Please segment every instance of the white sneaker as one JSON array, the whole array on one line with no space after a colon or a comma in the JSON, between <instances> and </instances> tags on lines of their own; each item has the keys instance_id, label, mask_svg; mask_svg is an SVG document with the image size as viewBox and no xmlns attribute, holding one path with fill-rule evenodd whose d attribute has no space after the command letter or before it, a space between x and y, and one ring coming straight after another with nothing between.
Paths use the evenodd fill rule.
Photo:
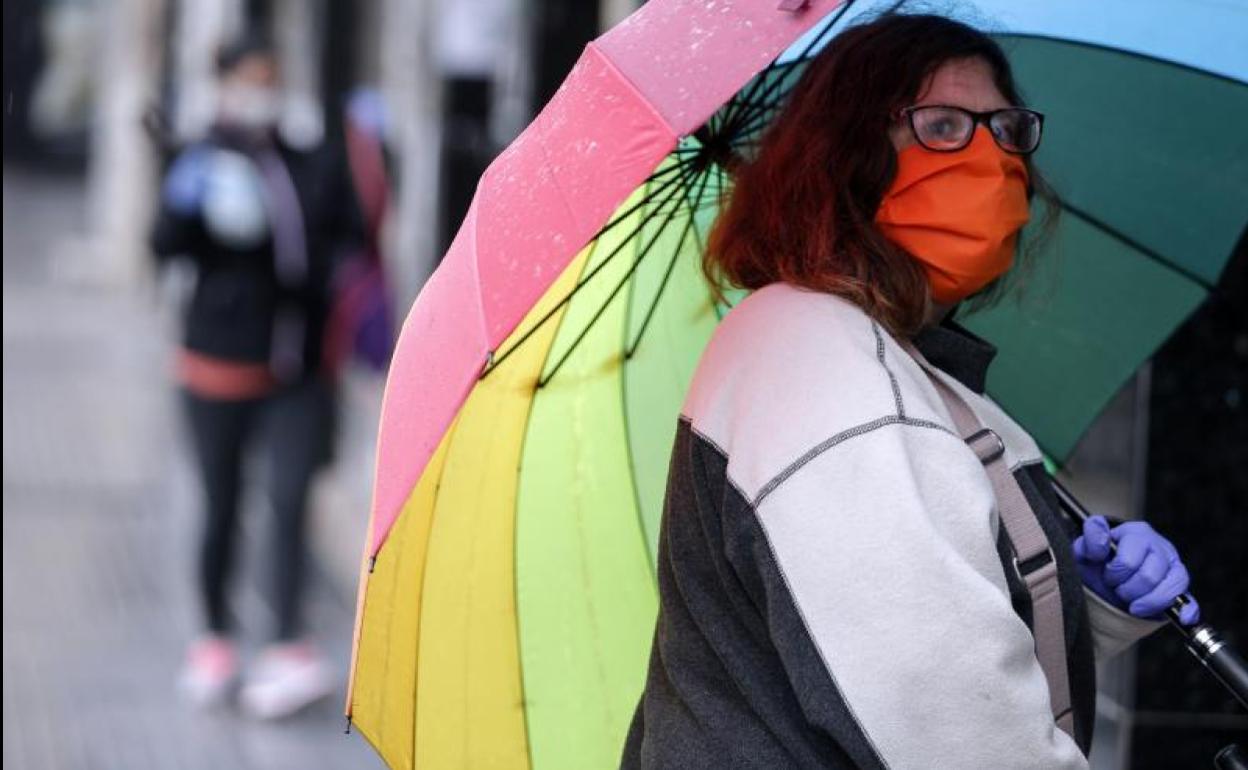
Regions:
<instances>
[{"instance_id":1,"label":"white sneaker","mask_svg":"<svg viewBox=\"0 0 1248 770\"><path fill-rule=\"evenodd\" d=\"M329 665L311 644L303 642L270 645L265 649L248 672L239 696L239 704L245 712L258 719L277 719L292 715L302 709L332 694L337 687L337 679Z\"/></svg>"},{"instance_id":2,"label":"white sneaker","mask_svg":"<svg viewBox=\"0 0 1248 770\"><path fill-rule=\"evenodd\" d=\"M188 649L186 660L178 679L178 688L184 698L197 707L208 707L218 705L225 701L237 679L238 669L238 656L234 643L224 637L208 635L192 643Z\"/></svg>"}]
</instances>

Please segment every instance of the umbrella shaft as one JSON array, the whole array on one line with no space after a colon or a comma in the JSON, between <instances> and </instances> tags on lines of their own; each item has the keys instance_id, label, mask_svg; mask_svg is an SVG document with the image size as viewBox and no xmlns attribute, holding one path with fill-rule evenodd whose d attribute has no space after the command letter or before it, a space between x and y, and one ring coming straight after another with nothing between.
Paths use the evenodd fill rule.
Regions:
<instances>
[{"instance_id":1,"label":"umbrella shaft","mask_svg":"<svg viewBox=\"0 0 1248 770\"><path fill-rule=\"evenodd\" d=\"M1225 643L1214 629L1202 623L1191 630L1191 634L1187 638L1187 648L1239 701L1242 706L1248 709L1248 666L1236 650Z\"/></svg>"}]
</instances>

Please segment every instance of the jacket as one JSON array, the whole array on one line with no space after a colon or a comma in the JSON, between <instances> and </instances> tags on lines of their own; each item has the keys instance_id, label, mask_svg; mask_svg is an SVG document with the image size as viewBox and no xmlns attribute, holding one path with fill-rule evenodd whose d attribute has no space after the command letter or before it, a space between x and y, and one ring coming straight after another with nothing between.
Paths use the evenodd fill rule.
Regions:
<instances>
[{"instance_id":1,"label":"jacket","mask_svg":"<svg viewBox=\"0 0 1248 770\"><path fill-rule=\"evenodd\" d=\"M1069 544L1079 532L1062 517L1034 440L982 392L992 346L951 324L927 329L913 343L1006 444L1006 459L1050 541L1058 565L1075 727L1074 739L1058 728L1050 712L1047 685L1034 651L1028 593L1013 569L1011 548L999 522L992 486L980 461L957 434L936 389L896 340L855 305L840 298L778 283L753 293L724 318L699 362L677 429L660 534L658 573L660 608L645 687L626 741L621 766L629 768L1086 768L1094 714L1096 658L1116 653L1161 624L1130 617L1083 589Z\"/></svg>"},{"instance_id":2,"label":"jacket","mask_svg":"<svg viewBox=\"0 0 1248 770\"><path fill-rule=\"evenodd\" d=\"M298 334L294 379L317 371L321 365L324 330L331 300L331 285L338 256L345 245L363 242L362 220L338 152L328 149L301 152L276 139L268 146L287 172L297 202L304 264L296 282L279 281L272 231L251 248L234 246L214 240L198 210L188 211L170 204L164 195L152 232L151 245L159 259L186 257L197 267L197 282L185 313L184 347L190 351L226 361L266 365L272 361L276 319L283 314L293 318ZM174 162L174 168L193 154L227 150L254 160L266 149L229 130L217 128L203 141L187 148Z\"/></svg>"}]
</instances>

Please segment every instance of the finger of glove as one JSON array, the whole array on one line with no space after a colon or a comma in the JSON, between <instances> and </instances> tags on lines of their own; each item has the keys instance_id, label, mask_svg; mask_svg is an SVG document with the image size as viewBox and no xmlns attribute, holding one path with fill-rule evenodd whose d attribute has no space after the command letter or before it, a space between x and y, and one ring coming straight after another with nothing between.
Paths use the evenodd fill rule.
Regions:
<instances>
[{"instance_id":1,"label":"finger of glove","mask_svg":"<svg viewBox=\"0 0 1248 770\"><path fill-rule=\"evenodd\" d=\"M1172 543L1150 524L1144 521L1130 521L1118 526L1114 530L1115 534L1123 534L1130 533L1146 535L1150 537L1154 547L1168 553L1177 553Z\"/></svg>"},{"instance_id":2,"label":"finger of glove","mask_svg":"<svg viewBox=\"0 0 1248 770\"><path fill-rule=\"evenodd\" d=\"M1137 529L1126 529L1124 525L1116 529L1117 541L1116 555L1106 564L1104 574L1107 585L1115 588L1131 577L1141 566L1150 551L1151 533L1142 532Z\"/></svg>"},{"instance_id":3,"label":"finger of glove","mask_svg":"<svg viewBox=\"0 0 1248 770\"><path fill-rule=\"evenodd\" d=\"M1126 579L1115 587L1115 593L1123 602L1128 603L1145 596L1162 583L1166 576L1171 570L1171 565L1165 555L1155 549L1151 549L1138 569Z\"/></svg>"},{"instance_id":4,"label":"finger of glove","mask_svg":"<svg viewBox=\"0 0 1248 770\"><path fill-rule=\"evenodd\" d=\"M1112 535L1115 541L1128 534L1135 536L1145 536L1149 538L1151 547L1165 554L1171 562L1180 561L1179 553L1173 543L1161 534L1147 522L1139 521L1131 521L1120 525L1112 530Z\"/></svg>"},{"instance_id":5,"label":"finger of glove","mask_svg":"<svg viewBox=\"0 0 1248 770\"><path fill-rule=\"evenodd\" d=\"M1136 520L1131 521L1127 521L1112 528L1111 532L1116 540L1127 534L1157 534L1150 524L1144 521Z\"/></svg>"},{"instance_id":6,"label":"finger of glove","mask_svg":"<svg viewBox=\"0 0 1248 770\"><path fill-rule=\"evenodd\" d=\"M1180 611L1180 621L1182 625L1189 626L1198 623L1200 619L1200 608L1195 599L1189 596L1188 601Z\"/></svg>"},{"instance_id":7,"label":"finger of glove","mask_svg":"<svg viewBox=\"0 0 1248 770\"><path fill-rule=\"evenodd\" d=\"M1111 540L1110 528L1104 517L1099 515L1090 517L1083 522L1083 534L1076 540L1074 545L1076 557L1081 560L1096 563L1104 562L1110 555L1109 547Z\"/></svg>"},{"instance_id":8,"label":"finger of glove","mask_svg":"<svg viewBox=\"0 0 1248 770\"><path fill-rule=\"evenodd\" d=\"M1131 614L1138 617L1152 618L1160 614L1173 604L1175 598L1187 590L1189 583L1189 577L1185 568L1180 564L1174 566L1157 586L1147 594L1131 602L1128 609Z\"/></svg>"},{"instance_id":9,"label":"finger of glove","mask_svg":"<svg viewBox=\"0 0 1248 770\"><path fill-rule=\"evenodd\" d=\"M1176 562L1181 561L1177 550L1171 542L1163 536L1159 534L1155 534L1154 547L1164 553L1170 562Z\"/></svg>"}]
</instances>

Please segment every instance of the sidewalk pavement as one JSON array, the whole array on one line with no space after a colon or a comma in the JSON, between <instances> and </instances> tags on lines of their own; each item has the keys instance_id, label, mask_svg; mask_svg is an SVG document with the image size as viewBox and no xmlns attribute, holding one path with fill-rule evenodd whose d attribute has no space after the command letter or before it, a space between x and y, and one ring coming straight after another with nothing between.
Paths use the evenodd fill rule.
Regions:
<instances>
[{"instance_id":1,"label":"sidewalk pavement","mask_svg":"<svg viewBox=\"0 0 1248 770\"><path fill-rule=\"evenodd\" d=\"M81 184L75 180L39 178L5 168L4 176L3 405L3 764L13 770L188 768L376 768L382 765L358 735L344 736L340 695L284 723L256 724L229 710L207 714L187 708L175 697L174 682L185 644L194 634L197 614L191 591L193 541L197 521L195 482L166 373L172 323L152 291L74 284L65 263L88 255L54 251L83 226ZM352 627L355 577L365 513L357 499L367 482L371 451L362 456L372 425L349 428L338 471L326 483L316 517L320 536L307 609L310 627L345 675ZM267 524L262 499L254 493L245 500L247 553L236 585L237 607L253 650L271 614L257 588L257 548ZM368 400L375 388L357 386L356 397Z\"/></svg>"}]
</instances>

